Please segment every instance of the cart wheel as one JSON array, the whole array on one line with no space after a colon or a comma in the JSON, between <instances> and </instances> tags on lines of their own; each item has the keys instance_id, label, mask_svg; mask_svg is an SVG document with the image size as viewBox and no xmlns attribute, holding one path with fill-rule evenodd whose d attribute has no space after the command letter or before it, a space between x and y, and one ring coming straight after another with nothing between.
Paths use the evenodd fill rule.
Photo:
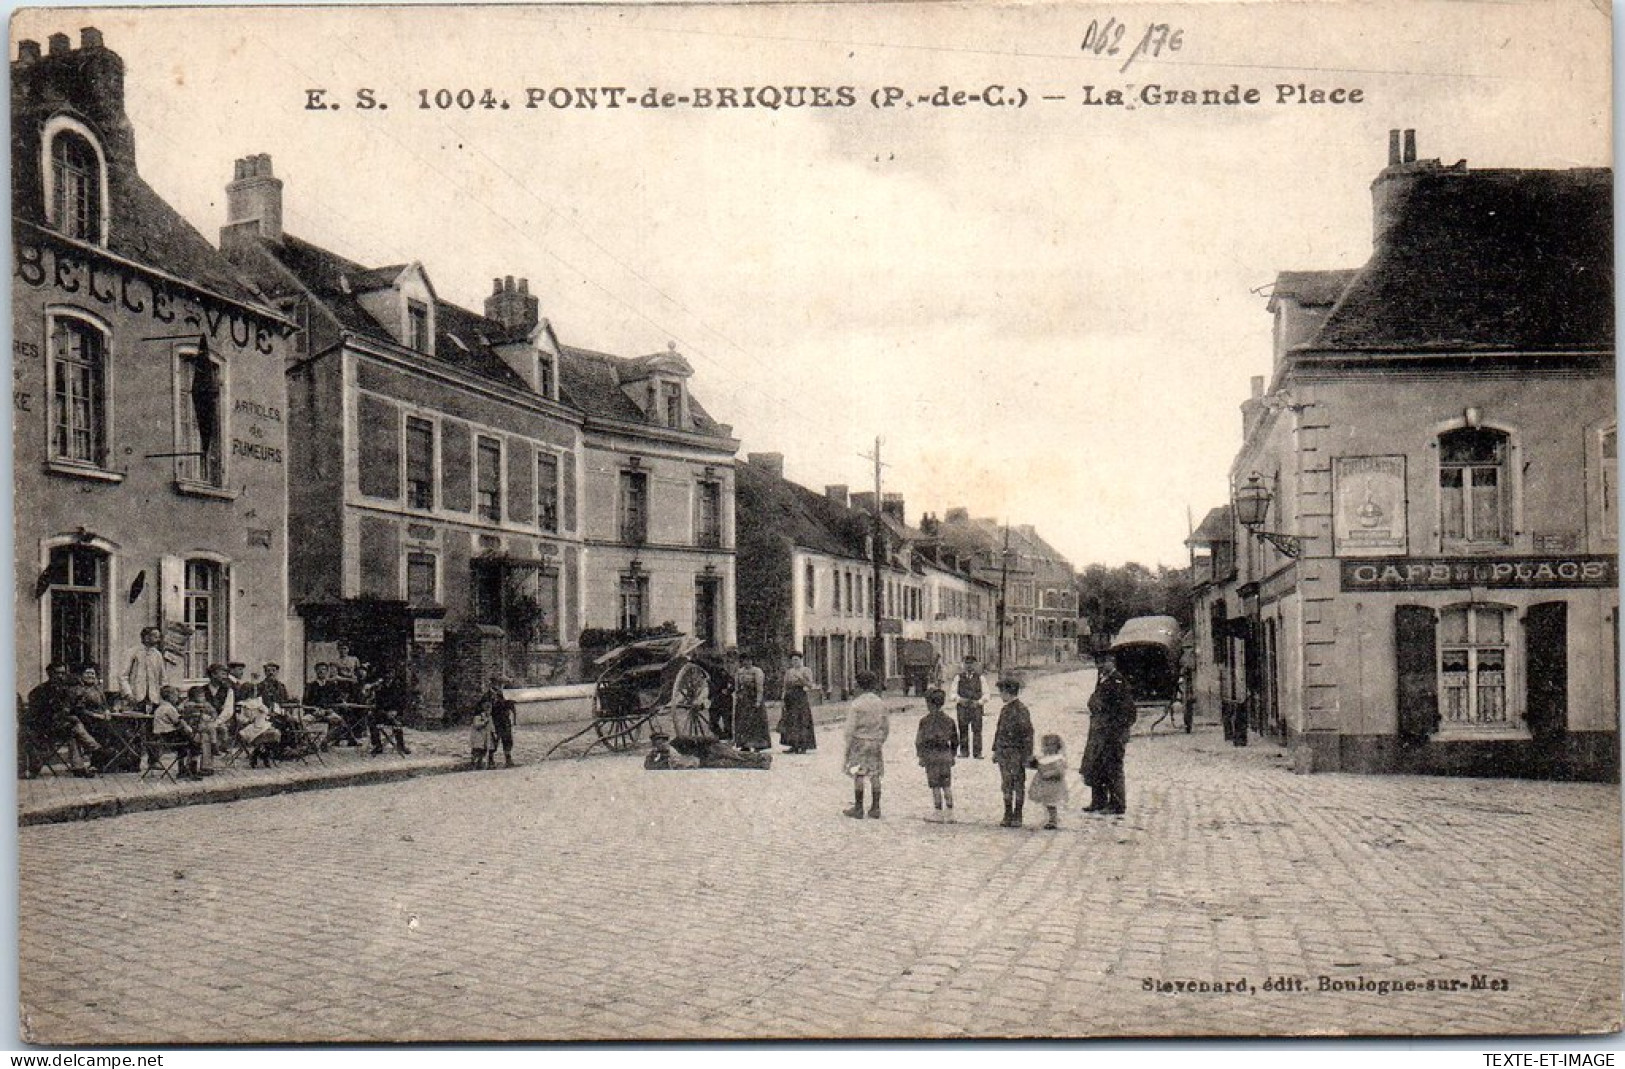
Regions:
<instances>
[{"instance_id":1,"label":"cart wheel","mask_svg":"<svg viewBox=\"0 0 1625 1069\"><path fill-rule=\"evenodd\" d=\"M637 742L643 727L642 722L623 718L602 718L595 723L598 737L605 746L612 751L623 752L632 748Z\"/></svg>"}]
</instances>

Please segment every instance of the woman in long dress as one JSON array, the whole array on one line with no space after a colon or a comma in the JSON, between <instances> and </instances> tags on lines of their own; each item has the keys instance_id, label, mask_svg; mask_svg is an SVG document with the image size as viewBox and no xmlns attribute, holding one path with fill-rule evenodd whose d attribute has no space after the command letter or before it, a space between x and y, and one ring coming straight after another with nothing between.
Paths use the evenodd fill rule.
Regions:
<instances>
[{"instance_id":1,"label":"woman in long dress","mask_svg":"<svg viewBox=\"0 0 1625 1069\"><path fill-rule=\"evenodd\" d=\"M803 754L816 749L816 737L809 696L813 681L811 671L804 666L802 654L791 653L790 667L785 671L783 681L783 709L778 727L782 744L790 754Z\"/></svg>"},{"instance_id":2,"label":"woman in long dress","mask_svg":"<svg viewBox=\"0 0 1625 1069\"><path fill-rule=\"evenodd\" d=\"M748 658L740 658L739 667L734 676L734 714L733 721L735 745L741 750L754 752L770 749L771 743L765 709L765 677L761 669L754 666Z\"/></svg>"}]
</instances>

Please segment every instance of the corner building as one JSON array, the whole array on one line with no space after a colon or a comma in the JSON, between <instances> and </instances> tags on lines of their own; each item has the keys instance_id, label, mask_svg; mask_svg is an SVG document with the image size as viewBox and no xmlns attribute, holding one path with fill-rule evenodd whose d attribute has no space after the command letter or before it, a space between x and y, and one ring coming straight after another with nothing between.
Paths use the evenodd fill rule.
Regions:
<instances>
[{"instance_id":1,"label":"corner building","mask_svg":"<svg viewBox=\"0 0 1625 1069\"><path fill-rule=\"evenodd\" d=\"M47 51L25 39L12 65L13 310L15 567L14 637L19 691L33 687L51 661L97 665L112 689L143 627L160 626L176 682L200 683L210 662L285 662L288 630L285 507L289 452L283 366L293 325L237 277L230 264L141 178L123 96L124 62L88 27L76 49L67 35L51 35Z\"/></svg>"},{"instance_id":2,"label":"corner building","mask_svg":"<svg viewBox=\"0 0 1625 1069\"><path fill-rule=\"evenodd\" d=\"M1262 487L1270 506L1260 529L1299 537L1279 547L1237 526L1230 636L1239 638L1240 698L1253 731L1305 741L1322 769L1607 778L1618 775L1617 427L1615 414L1611 172L1604 170L1478 170L1415 159L1412 136L1394 134L1389 165L1372 183L1375 229L1373 257L1358 271L1283 272L1270 299L1276 334L1274 374L1243 407L1246 441L1231 471L1236 507Z\"/></svg>"}]
</instances>

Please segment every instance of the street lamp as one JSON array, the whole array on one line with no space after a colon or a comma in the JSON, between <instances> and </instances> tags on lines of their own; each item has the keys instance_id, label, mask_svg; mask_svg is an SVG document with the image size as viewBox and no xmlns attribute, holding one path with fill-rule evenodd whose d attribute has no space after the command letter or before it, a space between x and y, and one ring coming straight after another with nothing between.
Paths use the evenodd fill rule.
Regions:
<instances>
[{"instance_id":1,"label":"street lamp","mask_svg":"<svg viewBox=\"0 0 1625 1069\"><path fill-rule=\"evenodd\" d=\"M1256 537L1268 542L1284 555L1295 559L1301 557L1302 541L1300 536L1258 529L1264 523L1274 496L1257 471L1250 474L1246 483L1234 492L1233 499L1235 514L1239 523Z\"/></svg>"}]
</instances>

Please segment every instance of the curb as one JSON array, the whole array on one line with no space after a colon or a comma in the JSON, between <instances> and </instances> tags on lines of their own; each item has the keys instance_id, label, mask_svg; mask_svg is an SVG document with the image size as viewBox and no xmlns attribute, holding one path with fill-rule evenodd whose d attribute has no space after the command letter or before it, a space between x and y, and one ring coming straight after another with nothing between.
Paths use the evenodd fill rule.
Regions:
<instances>
[{"instance_id":1,"label":"curb","mask_svg":"<svg viewBox=\"0 0 1625 1069\"><path fill-rule=\"evenodd\" d=\"M217 804L304 791L399 782L423 776L445 774L466 769L466 762L446 757L437 763L384 769L367 769L341 775L317 776L286 781L250 783L193 792L104 799L92 802L59 804L18 813L18 827L90 820L202 804Z\"/></svg>"}]
</instances>

